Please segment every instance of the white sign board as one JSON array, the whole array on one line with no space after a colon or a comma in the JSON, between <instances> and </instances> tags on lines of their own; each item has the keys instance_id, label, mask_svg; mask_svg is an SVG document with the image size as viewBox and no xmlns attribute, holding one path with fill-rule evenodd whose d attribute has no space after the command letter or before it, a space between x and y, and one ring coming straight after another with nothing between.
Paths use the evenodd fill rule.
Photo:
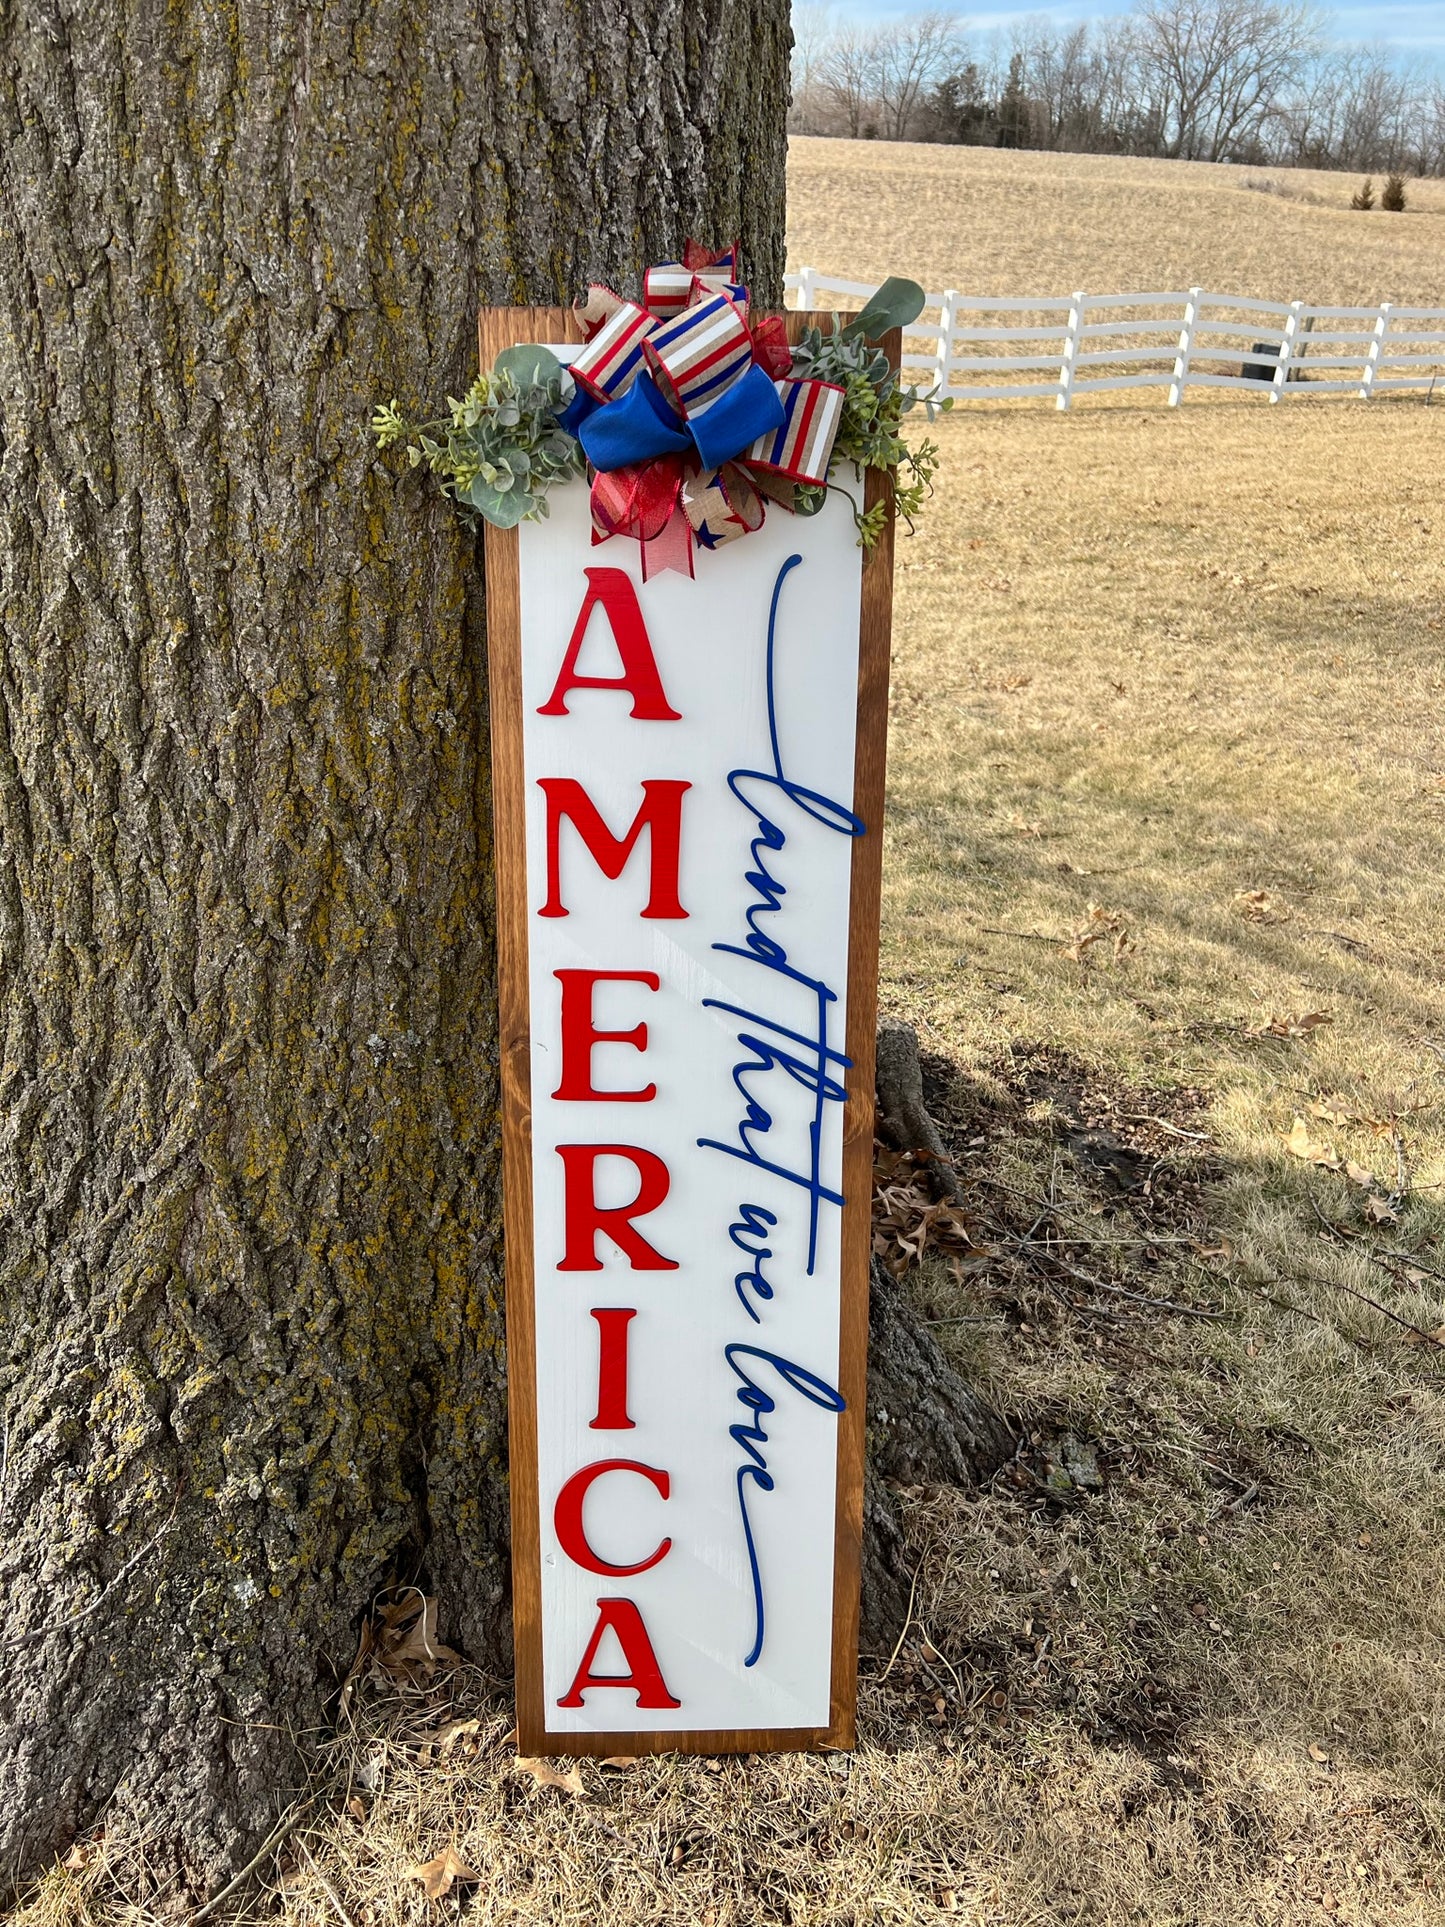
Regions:
<instances>
[{"instance_id":1,"label":"white sign board","mask_svg":"<svg viewBox=\"0 0 1445 1927\"><path fill-rule=\"evenodd\" d=\"M850 1742L857 1615L878 823L863 816L857 782L863 561L846 498L803 520L775 508L760 531L697 557L695 580L671 571L644 582L638 544L621 538L593 547L585 485L553 490L550 518L488 541L497 781L503 1033L516 1044L508 1090L508 1300L520 1743L524 1751L716 1750ZM856 882L861 865L873 881L859 929Z\"/></svg>"}]
</instances>

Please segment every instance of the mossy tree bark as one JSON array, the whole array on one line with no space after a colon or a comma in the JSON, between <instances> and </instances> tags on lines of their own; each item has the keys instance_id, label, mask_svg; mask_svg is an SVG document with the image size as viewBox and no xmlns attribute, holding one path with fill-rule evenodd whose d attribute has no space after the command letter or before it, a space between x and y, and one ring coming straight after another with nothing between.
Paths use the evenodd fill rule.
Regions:
<instances>
[{"instance_id":1,"label":"mossy tree bark","mask_svg":"<svg viewBox=\"0 0 1445 1927\"><path fill-rule=\"evenodd\" d=\"M483 1658L505 1656L506 1546L493 993L481 590L475 549L425 483L375 458L365 424L378 399L431 405L469 379L477 302L551 302L675 252L686 234L741 242L761 296L781 293L787 0L490 0L171 0L19 0L0 26L0 953L5 1015L0 1182L0 1590L0 1867L23 1878L98 1816L148 1830L158 1863L204 1890L256 1848L295 1781L370 1598L397 1565L422 1556L449 1635Z\"/></svg>"}]
</instances>

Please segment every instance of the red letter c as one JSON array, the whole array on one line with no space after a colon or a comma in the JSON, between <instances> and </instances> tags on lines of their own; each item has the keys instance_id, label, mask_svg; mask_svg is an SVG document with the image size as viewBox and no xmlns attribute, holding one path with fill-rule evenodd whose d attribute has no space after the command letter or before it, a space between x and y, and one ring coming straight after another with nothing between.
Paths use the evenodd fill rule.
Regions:
<instances>
[{"instance_id":1,"label":"red letter c","mask_svg":"<svg viewBox=\"0 0 1445 1927\"><path fill-rule=\"evenodd\" d=\"M562 1549L572 1561L587 1571L606 1576L630 1576L644 1572L657 1565L671 1549L672 1539L665 1537L649 1557L635 1564L617 1565L602 1560L588 1544L583 1523L583 1506L592 1483L604 1474L619 1471L631 1472L648 1480L665 1501L670 1496L670 1474L635 1461L612 1459L596 1462L579 1470L562 1487L554 1507L554 1528Z\"/></svg>"}]
</instances>

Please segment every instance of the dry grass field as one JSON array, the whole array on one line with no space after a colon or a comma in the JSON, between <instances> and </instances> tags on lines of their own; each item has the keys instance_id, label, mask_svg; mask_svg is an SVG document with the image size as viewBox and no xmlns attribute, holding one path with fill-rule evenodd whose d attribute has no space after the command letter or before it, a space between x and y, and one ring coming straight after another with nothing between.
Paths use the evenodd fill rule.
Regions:
<instances>
[{"instance_id":1,"label":"dry grass field","mask_svg":"<svg viewBox=\"0 0 1445 1927\"><path fill-rule=\"evenodd\" d=\"M789 261L857 280L907 272L934 290L951 287L974 294L1058 296L1076 289L1103 293L1201 288L1262 299L1339 304L1445 305L1445 180L1410 182L1405 214L1351 212L1348 201L1360 182L1348 175L1190 163L795 137L789 151Z\"/></svg>"},{"instance_id":2,"label":"dry grass field","mask_svg":"<svg viewBox=\"0 0 1445 1927\"><path fill-rule=\"evenodd\" d=\"M862 1745L854 1757L588 1763L546 1785L513 1762L506 1685L463 1673L365 1694L247 1917L352 1927L430 1922L882 1927L952 1916L975 1927L1435 1927L1445 1916L1445 875L1445 408L1398 400L1271 410L1231 396L1206 408L963 409L939 425L947 467L932 512L899 551L883 1002L919 1028L932 1106L966 1178L977 1248L960 1263L926 1260L911 1285L943 1341L1015 1423L1019 1461L983 1494L920 1490L909 1498L915 1618L898 1651L864 1660ZM1292 177L1289 197L1251 191L1230 170L808 142L794 148L792 258L853 277L899 270L1006 294L1206 280L1238 292L1445 302L1445 183L1417 190L1418 216L1346 216L1342 180ZM126 1903L136 1866L100 1847L53 1874L19 1917L25 1927L95 1927L165 1911ZM411 1870L452 1849L468 1875L433 1902Z\"/></svg>"}]
</instances>

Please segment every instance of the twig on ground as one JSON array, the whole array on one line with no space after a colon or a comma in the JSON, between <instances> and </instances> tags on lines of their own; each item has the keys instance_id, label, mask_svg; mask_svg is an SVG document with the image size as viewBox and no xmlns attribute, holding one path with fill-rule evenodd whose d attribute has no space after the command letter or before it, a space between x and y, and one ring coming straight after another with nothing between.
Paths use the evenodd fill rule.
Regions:
<instances>
[{"instance_id":1,"label":"twig on ground","mask_svg":"<svg viewBox=\"0 0 1445 1927\"><path fill-rule=\"evenodd\" d=\"M1146 1114L1135 1114L1119 1112L1114 1114L1122 1121L1150 1124L1172 1136L1190 1141L1203 1143L1211 1141L1211 1133L1194 1133L1183 1130L1158 1117Z\"/></svg>"},{"instance_id":2,"label":"twig on ground","mask_svg":"<svg viewBox=\"0 0 1445 1927\"><path fill-rule=\"evenodd\" d=\"M1361 940L1350 937L1343 933L1318 927L1307 927L1311 934L1317 934L1331 938L1348 949L1361 951L1369 955L1371 946Z\"/></svg>"},{"instance_id":3,"label":"twig on ground","mask_svg":"<svg viewBox=\"0 0 1445 1927\"><path fill-rule=\"evenodd\" d=\"M1412 1333L1423 1343L1445 1351L1445 1342L1381 1303L1370 1295L1340 1280L1330 1281L1330 1288L1339 1289L1365 1303L1385 1317ZM1342 1232L1310 1199L1310 1203L1321 1223L1342 1243L1355 1242L1363 1245L1368 1256L1388 1272L1390 1268L1384 1264L1368 1240L1358 1238L1356 1234Z\"/></svg>"},{"instance_id":4,"label":"twig on ground","mask_svg":"<svg viewBox=\"0 0 1445 1927\"><path fill-rule=\"evenodd\" d=\"M1088 1288L1144 1305L1156 1310L1216 1321L1228 1317L1226 1313L1188 1306L1170 1299L1161 1299L1150 1295L1133 1292L1103 1280L1072 1265L1055 1255L1046 1244L1004 1234L1008 1241L1018 1246L1028 1260L1036 1257L1060 1270Z\"/></svg>"},{"instance_id":5,"label":"twig on ground","mask_svg":"<svg viewBox=\"0 0 1445 1927\"><path fill-rule=\"evenodd\" d=\"M985 926L976 926L981 934L992 934L1022 940L1027 940L1046 943L1056 947L1061 947L1068 942L1067 938L1048 935L1043 933L1029 932Z\"/></svg>"},{"instance_id":6,"label":"twig on ground","mask_svg":"<svg viewBox=\"0 0 1445 1927\"><path fill-rule=\"evenodd\" d=\"M1392 1131L1392 1142L1395 1150L1397 1170L1397 1188L1389 1200L1391 1207L1396 1208L1404 1202L1408 1196L1411 1188L1402 1135L1397 1131Z\"/></svg>"},{"instance_id":7,"label":"twig on ground","mask_svg":"<svg viewBox=\"0 0 1445 1927\"><path fill-rule=\"evenodd\" d=\"M897 1659L913 1621L913 1612L918 1576L923 1561L920 1557L919 1564L915 1568L911 1578L908 1604L904 1624L894 1648L880 1678L880 1683L887 1680Z\"/></svg>"},{"instance_id":8,"label":"twig on ground","mask_svg":"<svg viewBox=\"0 0 1445 1927\"><path fill-rule=\"evenodd\" d=\"M354 1922L339 1898L323 1870L312 1853L304 1838L298 1838L296 1844L305 1857L333 1906L343 1927L356 1927Z\"/></svg>"},{"instance_id":9,"label":"twig on ground","mask_svg":"<svg viewBox=\"0 0 1445 1927\"><path fill-rule=\"evenodd\" d=\"M1424 1272L1431 1276L1445 1280L1445 1269L1432 1265L1414 1253L1381 1245L1343 1224L1328 1218L1311 1199L1311 1204L1316 1216L1324 1226L1342 1240L1366 1245L1373 1255L1390 1257Z\"/></svg>"},{"instance_id":10,"label":"twig on ground","mask_svg":"<svg viewBox=\"0 0 1445 1927\"><path fill-rule=\"evenodd\" d=\"M1279 1310L1306 1319L1333 1333L1341 1342L1349 1344L1368 1354L1373 1348L1372 1342L1357 1334L1345 1331L1331 1320L1289 1300L1279 1298L1243 1275L1236 1274L1236 1282Z\"/></svg>"},{"instance_id":11,"label":"twig on ground","mask_svg":"<svg viewBox=\"0 0 1445 1927\"><path fill-rule=\"evenodd\" d=\"M248 1880L270 1853L274 1852L298 1825L320 1796L316 1794L299 1804L281 1819L252 1858L225 1885L190 1916L191 1927L195 1927L208 1918Z\"/></svg>"}]
</instances>

